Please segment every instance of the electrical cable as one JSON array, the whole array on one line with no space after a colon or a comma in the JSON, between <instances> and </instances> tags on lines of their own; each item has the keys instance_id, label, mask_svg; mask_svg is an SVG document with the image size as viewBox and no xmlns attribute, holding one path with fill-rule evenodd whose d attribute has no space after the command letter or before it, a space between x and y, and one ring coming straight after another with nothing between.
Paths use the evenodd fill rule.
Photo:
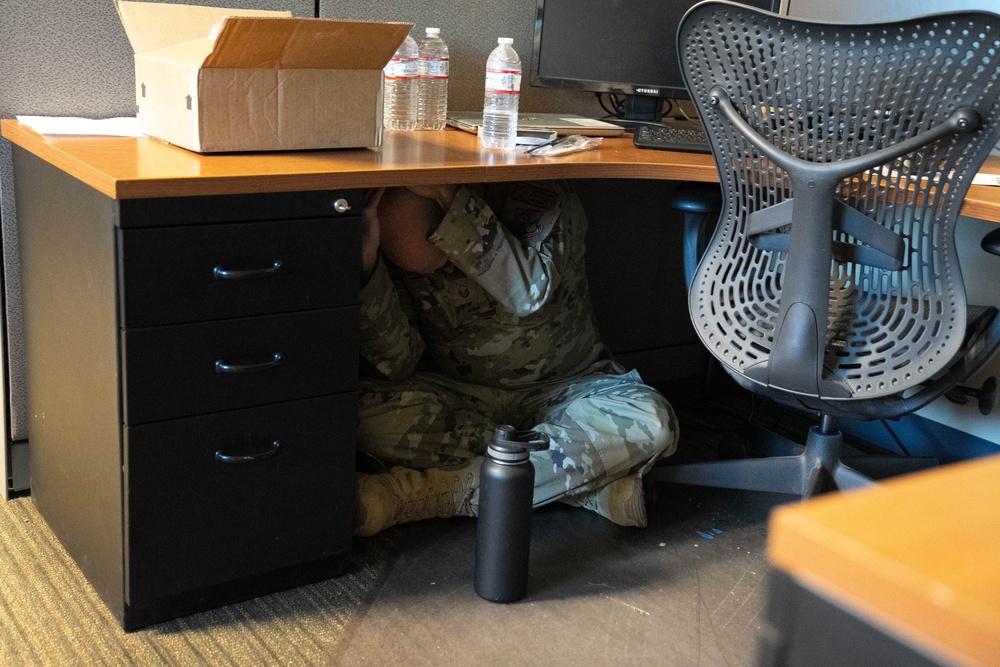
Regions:
<instances>
[{"instance_id":1,"label":"electrical cable","mask_svg":"<svg viewBox=\"0 0 1000 667\"><path fill-rule=\"evenodd\" d=\"M880 422L885 428L889 434L895 442L897 446L900 450L905 456L911 456L911 454L902 442L894 431L889 425L885 419L879 419Z\"/></svg>"},{"instance_id":2,"label":"electrical cable","mask_svg":"<svg viewBox=\"0 0 1000 667\"><path fill-rule=\"evenodd\" d=\"M595 92L594 94L603 110L605 111L607 115L605 118L619 118L619 113L613 108L609 108L604 94Z\"/></svg>"},{"instance_id":3,"label":"electrical cable","mask_svg":"<svg viewBox=\"0 0 1000 667\"><path fill-rule=\"evenodd\" d=\"M669 118L672 111L674 107L674 102L669 98L662 98L664 105L664 109L662 114L661 119Z\"/></svg>"}]
</instances>

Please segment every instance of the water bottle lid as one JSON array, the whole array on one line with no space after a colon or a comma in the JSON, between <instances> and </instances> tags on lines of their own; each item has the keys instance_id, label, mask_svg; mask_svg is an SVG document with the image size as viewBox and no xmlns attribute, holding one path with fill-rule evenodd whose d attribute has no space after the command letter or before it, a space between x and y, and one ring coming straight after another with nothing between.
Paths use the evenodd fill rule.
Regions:
<instances>
[{"instance_id":1,"label":"water bottle lid","mask_svg":"<svg viewBox=\"0 0 1000 667\"><path fill-rule=\"evenodd\" d=\"M511 465L522 464L528 462L530 452L524 449L509 449L496 447L493 443L487 447L487 457L497 463Z\"/></svg>"},{"instance_id":2,"label":"water bottle lid","mask_svg":"<svg viewBox=\"0 0 1000 667\"><path fill-rule=\"evenodd\" d=\"M513 43L513 39L508 37L499 37L498 40L498 44L507 44L509 45Z\"/></svg>"},{"instance_id":3,"label":"water bottle lid","mask_svg":"<svg viewBox=\"0 0 1000 667\"><path fill-rule=\"evenodd\" d=\"M429 36L438 36L440 33L440 28L434 27L425 27L425 34Z\"/></svg>"},{"instance_id":4,"label":"water bottle lid","mask_svg":"<svg viewBox=\"0 0 1000 667\"><path fill-rule=\"evenodd\" d=\"M522 452L526 455L530 451L536 451L548 449L550 442L549 435L536 431L520 431L509 425L500 425L495 431L493 444L489 445L489 449L494 450L498 449L510 452Z\"/></svg>"}]
</instances>

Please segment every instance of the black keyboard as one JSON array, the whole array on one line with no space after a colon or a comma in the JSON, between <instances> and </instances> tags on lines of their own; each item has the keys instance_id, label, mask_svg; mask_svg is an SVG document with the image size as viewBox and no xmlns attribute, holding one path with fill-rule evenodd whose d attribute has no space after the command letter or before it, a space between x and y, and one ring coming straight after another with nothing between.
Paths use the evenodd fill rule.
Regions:
<instances>
[{"instance_id":1,"label":"black keyboard","mask_svg":"<svg viewBox=\"0 0 1000 667\"><path fill-rule=\"evenodd\" d=\"M634 130L633 142L636 147L653 149L701 153L710 153L711 151L706 134L700 130L654 125L640 125Z\"/></svg>"}]
</instances>

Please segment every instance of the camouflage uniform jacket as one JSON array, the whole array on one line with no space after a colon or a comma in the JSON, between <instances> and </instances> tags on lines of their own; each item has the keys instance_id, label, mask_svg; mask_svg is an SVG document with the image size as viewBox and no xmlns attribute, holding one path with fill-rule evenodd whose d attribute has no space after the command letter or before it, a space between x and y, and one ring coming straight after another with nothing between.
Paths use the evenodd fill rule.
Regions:
<instances>
[{"instance_id":1,"label":"camouflage uniform jacket","mask_svg":"<svg viewBox=\"0 0 1000 667\"><path fill-rule=\"evenodd\" d=\"M444 267L428 275L405 273L393 276L382 261L362 292L361 323L361 355L389 380L400 380L412 374L425 350L435 370L453 378L488 386L514 388L600 370L615 372L615 366L599 338L592 313L584 266L586 220L580 201L563 182L531 182L489 187L489 191L462 186L438 227L427 238L451 260Z\"/></svg>"}]
</instances>

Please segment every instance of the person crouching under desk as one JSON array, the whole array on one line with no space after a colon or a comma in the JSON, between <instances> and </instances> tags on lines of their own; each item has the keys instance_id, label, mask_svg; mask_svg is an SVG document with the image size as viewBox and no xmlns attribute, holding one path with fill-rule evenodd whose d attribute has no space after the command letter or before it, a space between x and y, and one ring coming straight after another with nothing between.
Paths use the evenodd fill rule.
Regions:
<instances>
[{"instance_id":1,"label":"person crouching under desk","mask_svg":"<svg viewBox=\"0 0 1000 667\"><path fill-rule=\"evenodd\" d=\"M646 526L646 511L641 477L659 459L675 452L678 433L677 417L662 395L616 363L598 336L583 261L587 221L580 201L566 182L543 181L479 186L418 186L370 191L363 214L361 320L361 356L370 367L360 384L358 444L382 472L357 474L356 535L369 536L399 523L434 517L477 516L480 465L499 424L545 432L551 439L550 449L530 454L535 470L534 507L557 501L591 509L621 526Z\"/></svg>"}]
</instances>

